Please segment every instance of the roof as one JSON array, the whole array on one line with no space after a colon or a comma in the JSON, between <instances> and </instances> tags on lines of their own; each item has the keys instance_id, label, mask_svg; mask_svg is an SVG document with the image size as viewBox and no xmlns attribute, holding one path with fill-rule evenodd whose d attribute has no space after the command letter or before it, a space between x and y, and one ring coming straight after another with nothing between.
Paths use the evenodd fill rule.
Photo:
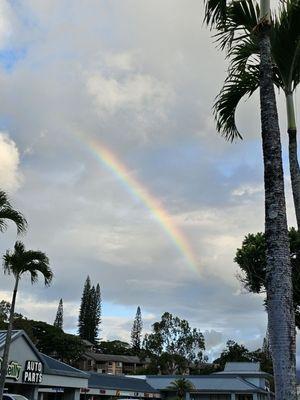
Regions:
<instances>
[{"instance_id":1,"label":"roof","mask_svg":"<svg viewBox=\"0 0 300 400\"><path fill-rule=\"evenodd\" d=\"M118 355L105 354L101 353L89 352L85 352L84 355L95 360L96 361L114 361L128 363L147 363L151 360L147 359L143 360L136 356Z\"/></svg>"},{"instance_id":2,"label":"roof","mask_svg":"<svg viewBox=\"0 0 300 400\"><path fill-rule=\"evenodd\" d=\"M42 361L41 356L39 352L29 337L24 330L13 330L12 333L11 339L11 343L17 339L18 338L22 336L27 342L32 351L33 351L39 360ZM0 330L0 350L4 347L6 338L7 331L5 330Z\"/></svg>"},{"instance_id":3,"label":"roof","mask_svg":"<svg viewBox=\"0 0 300 400\"><path fill-rule=\"evenodd\" d=\"M54 375L60 375L78 378L83 378L87 379L90 375L87 373L70 366L70 365L64 363L55 359L44 354L40 353L42 360L44 364L44 372L45 374Z\"/></svg>"},{"instance_id":4,"label":"roof","mask_svg":"<svg viewBox=\"0 0 300 400\"><path fill-rule=\"evenodd\" d=\"M239 372L243 371L252 372L259 372L261 371L259 362L227 362L225 365L224 372Z\"/></svg>"},{"instance_id":5,"label":"roof","mask_svg":"<svg viewBox=\"0 0 300 400\"><path fill-rule=\"evenodd\" d=\"M156 393L157 391L144 380L142 379L120 376L110 375L108 374L90 373L88 388L97 388L123 390L138 392L147 392Z\"/></svg>"},{"instance_id":6,"label":"roof","mask_svg":"<svg viewBox=\"0 0 300 400\"><path fill-rule=\"evenodd\" d=\"M183 376L193 384L195 388L195 392L199 391L204 392L224 392L228 393L232 392L263 393L267 392L262 388L261 388L238 376L220 376L213 374L209 375L193 375ZM147 382L157 390L166 390L171 383L175 380L183 377L181 376L172 375L166 376L161 375L157 376L153 375L151 376L147 375L146 378Z\"/></svg>"}]
</instances>

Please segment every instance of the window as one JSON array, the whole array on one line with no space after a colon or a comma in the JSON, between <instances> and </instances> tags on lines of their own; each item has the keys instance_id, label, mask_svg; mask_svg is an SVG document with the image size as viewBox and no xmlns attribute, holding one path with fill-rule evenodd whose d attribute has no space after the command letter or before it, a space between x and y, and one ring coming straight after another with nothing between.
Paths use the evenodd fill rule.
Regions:
<instances>
[{"instance_id":1,"label":"window","mask_svg":"<svg viewBox=\"0 0 300 400\"><path fill-rule=\"evenodd\" d=\"M251 394L236 394L236 400L253 400L253 395Z\"/></svg>"}]
</instances>

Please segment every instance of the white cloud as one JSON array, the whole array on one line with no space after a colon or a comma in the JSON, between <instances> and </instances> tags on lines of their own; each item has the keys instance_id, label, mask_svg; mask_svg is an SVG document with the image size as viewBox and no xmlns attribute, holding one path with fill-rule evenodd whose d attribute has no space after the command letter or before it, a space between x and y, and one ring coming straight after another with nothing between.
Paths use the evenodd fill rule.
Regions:
<instances>
[{"instance_id":1,"label":"white cloud","mask_svg":"<svg viewBox=\"0 0 300 400\"><path fill-rule=\"evenodd\" d=\"M10 36L12 31L11 17L11 12L10 7L8 1L4 0L0 1L0 48L5 46L4 45L6 44L7 40Z\"/></svg>"},{"instance_id":2,"label":"white cloud","mask_svg":"<svg viewBox=\"0 0 300 400\"><path fill-rule=\"evenodd\" d=\"M19 170L19 165L20 161L19 152L16 145L14 141L9 138L8 134L1 132L0 133L0 186L3 190L7 190L11 192L15 191L20 185L21 177Z\"/></svg>"}]
</instances>

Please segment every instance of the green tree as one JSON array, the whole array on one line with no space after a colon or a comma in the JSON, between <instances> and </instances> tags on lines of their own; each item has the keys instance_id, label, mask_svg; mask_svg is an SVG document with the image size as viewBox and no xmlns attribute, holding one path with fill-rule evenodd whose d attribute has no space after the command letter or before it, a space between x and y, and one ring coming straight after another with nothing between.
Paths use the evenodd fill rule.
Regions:
<instances>
[{"instance_id":1,"label":"green tree","mask_svg":"<svg viewBox=\"0 0 300 400\"><path fill-rule=\"evenodd\" d=\"M190 327L189 323L185 320L166 312L162 316L160 322L155 322L152 326L152 333L145 335L143 346L145 351L151 358L152 363L155 363L157 367L162 373L173 374L177 371L184 372L190 363L201 362L203 359L203 352L205 349L205 343L203 334L198 329Z\"/></svg>"},{"instance_id":2,"label":"green tree","mask_svg":"<svg viewBox=\"0 0 300 400\"><path fill-rule=\"evenodd\" d=\"M230 50L235 46L242 45L245 37L255 37L259 50L259 83L261 122L261 132L263 153L265 198L265 225L267 256L267 267L266 271L267 279L267 305L269 329L273 361L277 400L296 399L295 336L295 323L292 288L292 272L289 254L289 245L286 212L280 134L275 94L273 83L273 71L270 36L272 24L269 0L260 0L260 12L257 23L249 34L248 29L249 16L247 11L253 3L240 0L230 0L227 4L226 0L206 0L206 22L216 28L223 48L229 48L227 55L230 59ZM245 4L250 6L245 10Z\"/></svg>"},{"instance_id":3,"label":"green tree","mask_svg":"<svg viewBox=\"0 0 300 400\"><path fill-rule=\"evenodd\" d=\"M10 308L11 307L10 303L4 300L3 299L0 303L0 321L2 322L6 322L8 321Z\"/></svg>"},{"instance_id":4,"label":"green tree","mask_svg":"<svg viewBox=\"0 0 300 400\"><path fill-rule=\"evenodd\" d=\"M88 276L85 282L83 291L79 313L78 328L79 336L83 339L90 341L92 343L97 344L99 331L99 325L101 321L101 293L99 283L96 287L91 285L90 277Z\"/></svg>"},{"instance_id":5,"label":"green tree","mask_svg":"<svg viewBox=\"0 0 300 400\"><path fill-rule=\"evenodd\" d=\"M11 339L15 307L18 288L21 277L26 273L30 274L32 284L37 282L39 273L43 276L45 285L48 286L52 282L53 274L49 265L49 260L45 253L40 251L26 250L24 245L22 242L16 241L14 248L14 253L8 250L3 257L4 272L14 276L15 282L12 299L6 336L5 345L3 353L3 359L1 367L0 384L0 400L2 400L4 385L7 372L9 351Z\"/></svg>"},{"instance_id":6,"label":"green tree","mask_svg":"<svg viewBox=\"0 0 300 400\"><path fill-rule=\"evenodd\" d=\"M143 326L141 310L139 306L138 305L137 309L132 328L131 333L131 345L134 352L138 354L141 348L142 334L142 330Z\"/></svg>"},{"instance_id":7,"label":"green tree","mask_svg":"<svg viewBox=\"0 0 300 400\"><path fill-rule=\"evenodd\" d=\"M27 222L23 214L18 211L14 210L14 209L11 204L6 193L2 190L0 190L0 231L2 232L6 230L7 228L7 221L11 221L15 223L17 230L18 234L21 233L25 232L27 227Z\"/></svg>"},{"instance_id":8,"label":"green tree","mask_svg":"<svg viewBox=\"0 0 300 400\"><path fill-rule=\"evenodd\" d=\"M236 342L232 340L228 340L226 344L226 348L223 350L218 358L214 360L214 363L219 365L220 369L220 370L224 370L225 364L228 362L251 362L253 361L253 357L252 357L250 352L244 345L236 343Z\"/></svg>"},{"instance_id":9,"label":"green tree","mask_svg":"<svg viewBox=\"0 0 300 400\"><path fill-rule=\"evenodd\" d=\"M242 270L238 277L246 290L252 293L266 293L266 270L267 266L266 255L266 245L265 234L259 232L255 234L248 234L243 240L241 248L237 249L234 260ZM300 233L292 227L289 231L290 251L290 256L292 267L293 295L293 302L295 313L296 326L300 328L300 256Z\"/></svg>"},{"instance_id":10,"label":"green tree","mask_svg":"<svg viewBox=\"0 0 300 400\"><path fill-rule=\"evenodd\" d=\"M100 352L104 354L125 355L132 355L132 351L131 347L129 343L118 340L115 340L111 341L101 341L99 345L97 347Z\"/></svg>"},{"instance_id":11,"label":"green tree","mask_svg":"<svg viewBox=\"0 0 300 400\"><path fill-rule=\"evenodd\" d=\"M54 326L59 328L63 330L63 302L62 297L59 302L59 303L56 315L55 320L53 324Z\"/></svg>"},{"instance_id":12,"label":"green tree","mask_svg":"<svg viewBox=\"0 0 300 400\"><path fill-rule=\"evenodd\" d=\"M179 378L170 383L170 384L166 389L166 390L174 392L176 392L177 396L179 400L183 400L185 398L185 394L188 392L192 391L195 388L191 381L185 378Z\"/></svg>"},{"instance_id":13,"label":"green tree","mask_svg":"<svg viewBox=\"0 0 300 400\"><path fill-rule=\"evenodd\" d=\"M89 332L89 324L90 320L89 316L90 308L90 297L91 285L90 278L88 275L87 277L84 285L79 314L78 326L79 336L83 339L89 340L90 335Z\"/></svg>"}]
</instances>

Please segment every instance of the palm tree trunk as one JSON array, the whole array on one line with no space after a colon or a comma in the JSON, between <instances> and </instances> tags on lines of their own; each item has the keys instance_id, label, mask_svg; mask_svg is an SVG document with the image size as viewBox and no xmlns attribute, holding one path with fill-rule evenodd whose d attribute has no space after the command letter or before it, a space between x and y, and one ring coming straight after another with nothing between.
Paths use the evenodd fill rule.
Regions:
<instances>
[{"instance_id":1,"label":"palm tree trunk","mask_svg":"<svg viewBox=\"0 0 300 400\"><path fill-rule=\"evenodd\" d=\"M300 228L300 170L298 161L297 148L297 131L295 115L293 93L286 93L286 97L287 119L288 125L289 147L289 160L292 189L294 205L297 223L298 231Z\"/></svg>"},{"instance_id":2,"label":"palm tree trunk","mask_svg":"<svg viewBox=\"0 0 300 400\"><path fill-rule=\"evenodd\" d=\"M280 135L276 102L272 77L271 49L269 33L270 27L268 15L263 14L259 28L260 60L260 98L263 152L264 162L265 202L265 226L267 250L267 305L271 348L274 370L276 400L296 400L295 361L295 323L293 305L291 270L285 200ZM265 4L261 9L266 10Z\"/></svg>"},{"instance_id":3,"label":"palm tree trunk","mask_svg":"<svg viewBox=\"0 0 300 400\"><path fill-rule=\"evenodd\" d=\"M15 284L13 293L11 306L10 310L10 314L8 326L6 336L5 345L3 353L1 369L0 382L0 400L2 400L4 388L8 365L9 354L12 332L14 315L16 299L18 287L19 280L19 276L16 276Z\"/></svg>"}]
</instances>

